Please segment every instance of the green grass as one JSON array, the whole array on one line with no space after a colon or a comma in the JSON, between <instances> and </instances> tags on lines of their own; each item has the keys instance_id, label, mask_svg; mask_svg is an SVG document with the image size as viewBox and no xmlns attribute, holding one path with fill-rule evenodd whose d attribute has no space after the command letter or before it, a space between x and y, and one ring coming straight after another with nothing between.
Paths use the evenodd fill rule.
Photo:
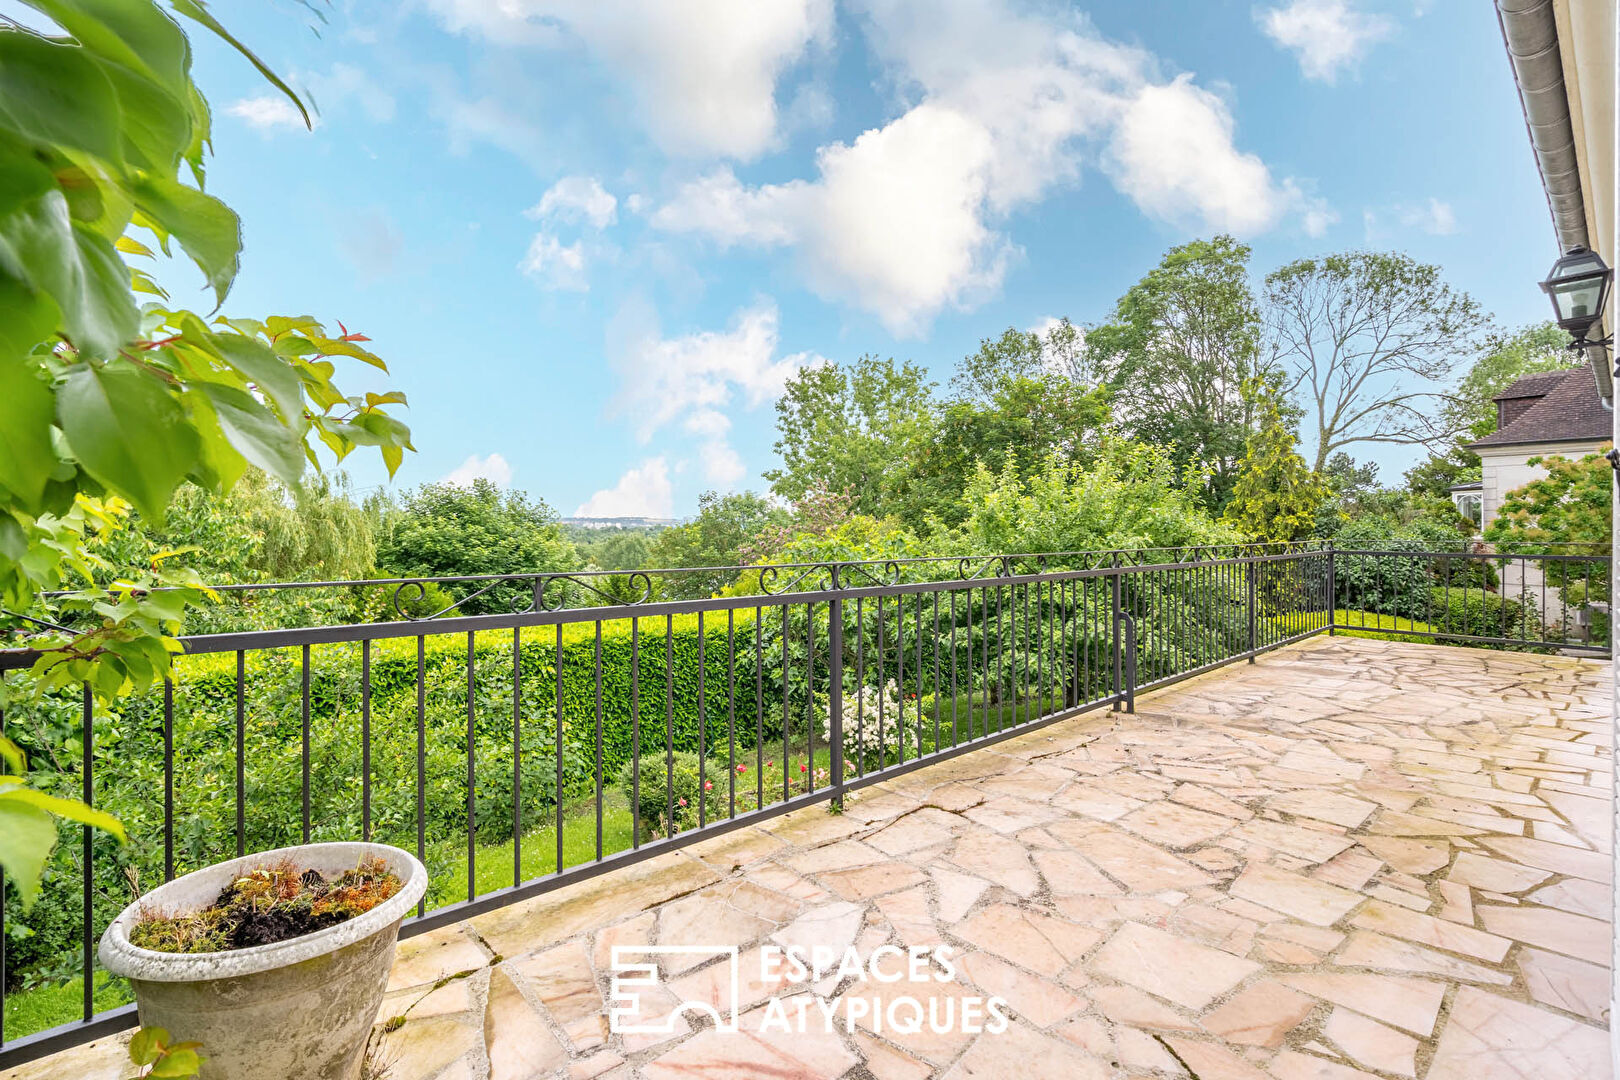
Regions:
<instances>
[{"instance_id":1,"label":"green grass","mask_svg":"<svg viewBox=\"0 0 1620 1080\"><path fill-rule=\"evenodd\" d=\"M1346 636L1375 640L1402 641L1409 639L1406 634L1391 632L1398 630L1419 634L1438 633L1437 628L1428 623L1409 618L1357 610L1336 609L1333 621L1340 626L1348 625L1358 627L1353 630L1338 629L1334 633Z\"/></svg>"},{"instance_id":2,"label":"green grass","mask_svg":"<svg viewBox=\"0 0 1620 1080\"><path fill-rule=\"evenodd\" d=\"M1062 708L1058 695L1033 697L988 707L964 696L957 699L957 740L963 743ZM757 758L752 749L738 748L737 762L748 768L737 780L737 807L739 814L753 809L759 759L765 760L764 805L769 806L781 800L783 750L778 742ZM596 841L594 801L586 800L566 808L563 826L563 866L568 869L594 860ZM430 862L455 869L435 877L428 894L429 908L464 900L468 892L465 847L447 841L430 850ZM603 792L603 855L609 855L632 848L634 825L626 794L613 784ZM509 840L475 848L475 883L478 896L513 885L513 843ZM549 824L523 835L522 881L556 871L556 828ZM807 755L803 735L793 738L786 759L793 795L805 791L803 776L810 770L830 770L830 750L818 734L814 755ZM940 700L940 742L934 742L932 702L925 699L921 752L925 754L954 745L951 736L951 700ZM908 739L904 760L913 761L919 752L916 743ZM884 761L888 766L900 763L898 752L891 752ZM724 764L717 767L716 787L723 783ZM858 775L854 762L847 762L848 779ZM649 829L642 829L642 842L655 838ZM907 716L915 724L915 701ZM879 765L875 757L868 762L869 771Z\"/></svg>"},{"instance_id":3,"label":"green grass","mask_svg":"<svg viewBox=\"0 0 1620 1080\"><path fill-rule=\"evenodd\" d=\"M429 850L430 863L455 867L450 873L436 876L430 884L427 900L430 909L467 898L467 874L465 845L446 841ZM565 868L594 861L596 837L594 801L584 801L565 808L563 830L563 863ZM513 843L509 839L503 843L479 846L475 849L476 889L478 896L513 884ZM627 799L616 787L608 787L603 794L603 852L609 854L629 848L632 842L632 821ZM553 824L533 830L523 836L522 879L527 881L556 871L556 830Z\"/></svg>"},{"instance_id":4,"label":"green grass","mask_svg":"<svg viewBox=\"0 0 1620 1080\"><path fill-rule=\"evenodd\" d=\"M79 1019L82 1015L82 978L76 977L64 983L23 990L8 991L5 996L5 1037L9 1041ZM109 1010L134 1000L126 981L98 971L95 975L95 990L94 1006L96 1013Z\"/></svg>"}]
</instances>

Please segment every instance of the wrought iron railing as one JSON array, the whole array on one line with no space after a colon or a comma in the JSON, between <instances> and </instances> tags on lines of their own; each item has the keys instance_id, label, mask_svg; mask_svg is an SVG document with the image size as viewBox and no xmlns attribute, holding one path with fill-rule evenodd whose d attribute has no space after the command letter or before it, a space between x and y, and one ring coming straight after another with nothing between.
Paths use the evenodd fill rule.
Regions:
<instances>
[{"instance_id":1,"label":"wrought iron railing","mask_svg":"<svg viewBox=\"0 0 1620 1080\"><path fill-rule=\"evenodd\" d=\"M1600 557L1349 551L1306 545L999 556L757 568L729 594L685 601L643 596L606 606L554 606L547 597L592 575L519 575L530 601L518 611L211 634L186 638L173 681L106 714L89 695L46 696L7 727L25 741L50 733L74 750L41 780L122 816L131 839L127 849L90 830L64 826L41 902L24 915L8 891L0 913L0 1003L18 998L19 950L43 934L72 935L72 956L31 957L32 968L79 969L77 1014L44 1031L0 1031L0 1069L135 1023L118 985L95 968L94 943L109 919L148 883L237 854L311 840L376 839L411 849L428 864L434 885L403 933L410 936L804 806L834 801L879 780L1099 707L1133 711L1136 694L1324 632L1369 631L1532 649L1607 649L1607 618L1588 618L1581 638L1575 613L1607 611L1608 563ZM1473 627L1415 617L1417 597L1469 613L1478 588L1521 614ZM1522 598L1528 573L1548 598L1529 619ZM0 674L28 666L27 650L0 651Z\"/></svg>"}]
</instances>

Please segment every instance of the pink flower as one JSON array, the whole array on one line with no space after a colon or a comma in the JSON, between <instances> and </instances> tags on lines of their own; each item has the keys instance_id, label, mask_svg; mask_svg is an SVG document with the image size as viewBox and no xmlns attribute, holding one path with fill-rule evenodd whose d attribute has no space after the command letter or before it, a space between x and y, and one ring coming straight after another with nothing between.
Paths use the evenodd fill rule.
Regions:
<instances>
[{"instance_id":1,"label":"pink flower","mask_svg":"<svg viewBox=\"0 0 1620 1080\"><path fill-rule=\"evenodd\" d=\"M687 804L687 800L683 797L678 800L678 806L685 807Z\"/></svg>"},{"instance_id":2,"label":"pink flower","mask_svg":"<svg viewBox=\"0 0 1620 1080\"><path fill-rule=\"evenodd\" d=\"M745 773L747 768L745 764L738 764L736 767L736 772L740 774Z\"/></svg>"},{"instance_id":3,"label":"pink flower","mask_svg":"<svg viewBox=\"0 0 1620 1080\"><path fill-rule=\"evenodd\" d=\"M712 782L706 780L703 785L703 789L706 791L712 790Z\"/></svg>"}]
</instances>

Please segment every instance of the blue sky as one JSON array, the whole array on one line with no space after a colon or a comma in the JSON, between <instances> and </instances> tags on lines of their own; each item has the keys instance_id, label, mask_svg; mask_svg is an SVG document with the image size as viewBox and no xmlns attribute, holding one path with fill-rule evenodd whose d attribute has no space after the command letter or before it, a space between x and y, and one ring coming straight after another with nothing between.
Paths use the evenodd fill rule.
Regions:
<instances>
[{"instance_id":1,"label":"blue sky","mask_svg":"<svg viewBox=\"0 0 1620 1080\"><path fill-rule=\"evenodd\" d=\"M209 185L244 216L246 250L230 313L310 313L370 334L406 394L416 446L396 484L484 474L543 498L562 513L689 515L703 489L763 489L774 437L772 401L798 365L870 352L923 362L941 382L981 338L1061 316L1092 323L1172 244L1226 230L1253 244L1255 276L1300 255L1372 245L1436 262L1506 327L1545 317L1536 284L1557 254L1492 6L1482 0L1380 3L1375 0L1171 0L1063 5L994 0L494 0L312 1L326 23L292 0L219 6L231 27L320 106L311 134L238 57L199 39L198 76L217 113ZM1410 449L1365 447L1389 481L1416 458ZM362 489L385 480L369 458L349 466ZM176 274L177 299L193 297L191 282Z\"/></svg>"}]
</instances>

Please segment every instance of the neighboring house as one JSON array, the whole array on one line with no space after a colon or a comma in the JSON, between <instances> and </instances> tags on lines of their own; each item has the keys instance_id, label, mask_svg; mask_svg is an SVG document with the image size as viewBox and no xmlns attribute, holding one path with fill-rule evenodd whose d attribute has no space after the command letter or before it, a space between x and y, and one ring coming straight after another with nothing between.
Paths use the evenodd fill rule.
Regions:
<instances>
[{"instance_id":1,"label":"neighboring house","mask_svg":"<svg viewBox=\"0 0 1620 1080\"><path fill-rule=\"evenodd\" d=\"M1529 459L1555 455L1576 458L1596 452L1611 441L1612 416L1599 396L1591 366L1526 375L1494 397L1498 415L1498 430L1467 447L1482 459L1482 477L1478 486L1460 485L1452 493L1461 513L1472 495L1479 497L1479 515L1468 514L1484 528L1497 516L1507 493L1546 474L1544 467L1528 465Z\"/></svg>"}]
</instances>

